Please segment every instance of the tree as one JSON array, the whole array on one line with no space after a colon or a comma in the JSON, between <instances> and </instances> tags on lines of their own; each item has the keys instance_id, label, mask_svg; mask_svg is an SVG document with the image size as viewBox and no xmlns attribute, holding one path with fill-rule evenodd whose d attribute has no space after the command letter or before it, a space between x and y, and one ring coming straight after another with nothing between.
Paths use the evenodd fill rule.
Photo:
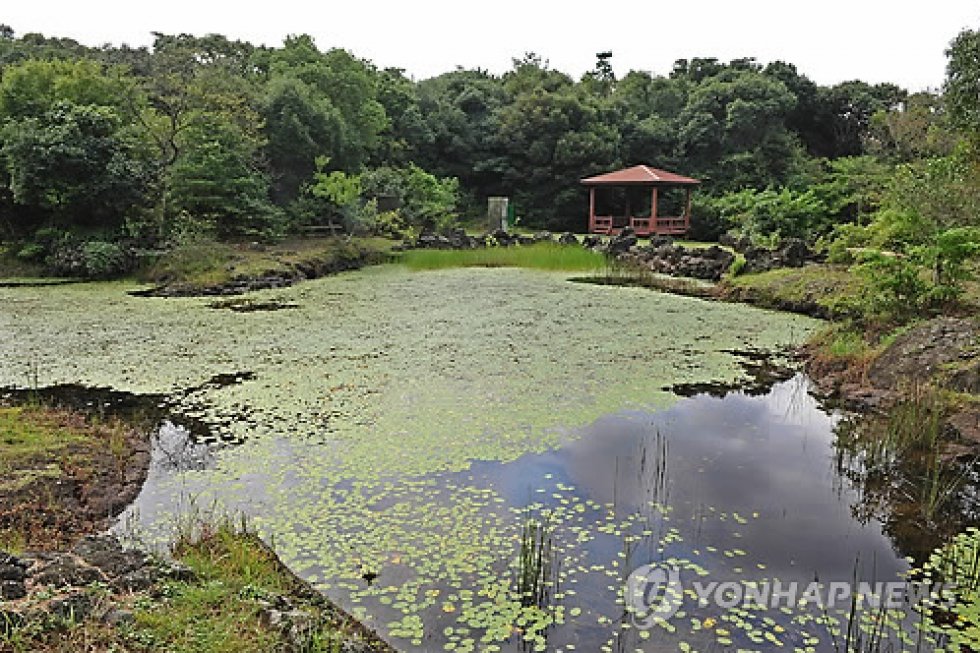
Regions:
<instances>
[{"instance_id":1,"label":"tree","mask_svg":"<svg viewBox=\"0 0 980 653\"><path fill-rule=\"evenodd\" d=\"M585 208L581 191L576 182L579 178L615 167L619 164L619 133L613 121L614 114L597 98L575 87L549 92L540 89L518 96L513 103L501 109L499 116L500 137L505 149L507 165L502 176L508 188L512 188L519 214L531 225L556 229L578 229L585 221Z\"/></svg>"},{"instance_id":2,"label":"tree","mask_svg":"<svg viewBox=\"0 0 980 653\"><path fill-rule=\"evenodd\" d=\"M210 113L195 122L182 132L178 143L181 153L169 172L168 201L170 210L176 214L181 213L210 227L220 238L267 238L277 235L282 229L281 214L269 202L269 178L259 165L257 155L262 141L248 136L232 121L220 114Z\"/></svg>"},{"instance_id":3,"label":"tree","mask_svg":"<svg viewBox=\"0 0 980 653\"><path fill-rule=\"evenodd\" d=\"M9 185L14 202L26 209L25 216L49 216L64 226L75 225L113 230L121 226L124 219L145 206L150 197L151 171L146 150L120 127L118 116L108 107L93 105L78 105L62 100L39 116L9 121L2 131L3 145L0 154L9 177Z\"/></svg>"},{"instance_id":4,"label":"tree","mask_svg":"<svg viewBox=\"0 0 980 653\"><path fill-rule=\"evenodd\" d=\"M874 156L865 155L858 157L844 157L823 163L820 177L812 186L812 190L827 208L828 217L834 225L855 223L866 224L869 217L879 209L886 188L894 172L894 166Z\"/></svg>"},{"instance_id":5,"label":"tree","mask_svg":"<svg viewBox=\"0 0 980 653\"><path fill-rule=\"evenodd\" d=\"M951 154L957 142L957 136L948 130L947 117L943 109L942 99L935 95L923 92L914 94L899 106L889 110L879 110L872 117L865 143L868 151L881 157L901 162L909 162L924 158Z\"/></svg>"},{"instance_id":6,"label":"tree","mask_svg":"<svg viewBox=\"0 0 980 653\"><path fill-rule=\"evenodd\" d=\"M679 165L678 117L687 102L689 83L683 80L651 76L650 73L631 71L618 82L610 99L611 109L616 112L621 136L621 158L626 163L649 163L661 168L674 169Z\"/></svg>"},{"instance_id":7,"label":"tree","mask_svg":"<svg viewBox=\"0 0 980 653\"><path fill-rule=\"evenodd\" d=\"M267 53L269 79L262 97L261 110L268 146L267 151L274 176L275 197L281 205L297 198L303 185L311 180L316 168L316 157L329 157L331 168L352 173L359 171L381 146L381 135L389 125L384 106L378 100L379 76L372 66L339 48L321 54L310 36L288 37L283 47Z\"/></svg>"},{"instance_id":8,"label":"tree","mask_svg":"<svg viewBox=\"0 0 980 653\"><path fill-rule=\"evenodd\" d=\"M485 209L485 196L508 193L504 183L504 173L509 167L499 123L500 112L510 101L503 82L483 71L469 70L458 70L418 83L419 107L425 126L423 139L415 145L414 161L423 168L438 176L456 178L466 192L462 200L463 210L477 214Z\"/></svg>"},{"instance_id":9,"label":"tree","mask_svg":"<svg viewBox=\"0 0 980 653\"><path fill-rule=\"evenodd\" d=\"M265 119L265 130L268 140L267 151L272 168L275 172L274 195L282 205L298 196L303 184L307 183L314 173L316 159L338 149L343 120L338 111L329 101L300 79L288 76L280 76L272 79L266 87L261 103L261 111Z\"/></svg>"},{"instance_id":10,"label":"tree","mask_svg":"<svg viewBox=\"0 0 980 653\"><path fill-rule=\"evenodd\" d=\"M980 139L980 31L972 30L963 30L952 42L946 52L948 59L944 89L944 97L953 125L970 134L973 139Z\"/></svg>"},{"instance_id":11,"label":"tree","mask_svg":"<svg viewBox=\"0 0 980 653\"><path fill-rule=\"evenodd\" d=\"M616 77L610 60L614 54L610 51L596 53L596 63L594 69L586 73L582 79L582 83L589 92L600 97L608 97L613 90L616 82Z\"/></svg>"},{"instance_id":12,"label":"tree","mask_svg":"<svg viewBox=\"0 0 980 653\"><path fill-rule=\"evenodd\" d=\"M380 145L376 149L370 163L374 165L405 165L411 160L420 144L427 142L432 138L420 108L417 84L405 77L403 69L389 68L379 72L377 98L384 110L389 123L379 136Z\"/></svg>"},{"instance_id":13,"label":"tree","mask_svg":"<svg viewBox=\"0 0 980 653\"><path fill-rule=\"evenodd\" d=\"M767 65L763 70L764 74L781 82L796 98L795 106L786 115L786 126L798 135L810 155L820 157L832 157L836 156L832 128L833 122L829 106L824 100L820 87L804 75L800 74L794 65L779 60Z\"/></svg>"},{"instance_id":14,"label":"tree","mask_svg":"<svg viewBox=\"0 0 980 653\"><path fill-rule=\"evenodd\" d=\"M321 54L310 36L287 37L283 47L271 52L270 77L289 76L301 81L310 87L320 103L331 106L338 120L331 131L329 142L321 144L328 149L320 153L330 157L331 165L340 170L357 171L370 157L379 144L380 135L388 124L384 108L377 98L378 84L376 72L370 64L354 57L343 49L333 49Z\"/></svg>"},{"instance_id":15,"label":"tree","mask_svg":"<svg viewBox=\"0 0 980 653\"><path fill-rule=\"evenodd\" d=\"M707 178L715 190L733 190L745 187L764 187L770 185L784 185L801 156L799 144L786 126L786 118L795 105L795 98L782 83L757 71L730 69L705 79L691 90L684 108L678 118L679 145L680 153L696 173Z\"/></svg>"},{"instance_id":16,"label":"tree","mask_svg":"<svg viewBox=\"0 0 980 653\"><path fill-rule=\"evenodd\" d=\"M833 158L841 156L855 156L864 153L864 143L869 133L872 116L880 110L888 111L898 107L907 98L907 92L893 84L884 84L872 85L859 81L849 81L821 90L821 101L826 103L830 125L829 133L832 137L833 146L827 155Z\"/></svg>"},{"instance_id":17,"label":"tree","mask_svg":"<svg viewBox=\"0 0 980 653\"><path fill-rule=\"evenodd\" d=\"M14 212L24 231L50 220L64 226L98 227L112 231L142 212L156 197L151 154L145 134L135 117L146 107L135 80L116 67L107 69L94 60L52 61L31 60L7 68L0 84L0 150Z\"/></svg>"},{"instance_id":18,"label":"tree","mask_svg":"<svg viewBox=\"0 0 980 653\"><path fill-rule=\"evenodd\" d=\"M84 59L73 61L56 60L52 61L31 60L6 68L0 81L0 121L18 120L40 115L51 109L58 102L66 101L74 104L112 107L119 118L127 121L134 119L136 114L144 105L136 81L119 68L106 68L98 62Z\"/></svg>"}]
</instances>

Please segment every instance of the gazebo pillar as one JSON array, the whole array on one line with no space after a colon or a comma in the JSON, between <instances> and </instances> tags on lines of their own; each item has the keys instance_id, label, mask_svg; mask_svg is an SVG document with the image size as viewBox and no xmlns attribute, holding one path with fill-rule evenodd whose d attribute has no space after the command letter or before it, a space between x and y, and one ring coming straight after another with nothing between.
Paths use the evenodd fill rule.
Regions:
<instances>
[{"instance_id":1,"label":"gazebo pillar","mask_svg":"<svg viewBox=\"0 0 980 653\"><path fill-rule=\"evenodd\" d=\"M650 229L651 233L657 233L658 196L658 188L655 186L652 187L651 201L650 224Z\"/></svg>"},{"instance_id":2,"label":"gazebo pillar","mask_svg":"<svg viewBox=\"0 0 980 653\"><path fill-rule=\"evenodd\" d=\"M685 232L690 227L691 207L691 199L692 195L691 190L689 187L686 190L685 210L684 217Z\"/></svg>"},{"instance_id":3,"label":"gazebo pillar","mask_svg":"<svg viewBox=\"0 0 980 653\"><path fill-rule=\"evenodd\" d=\"M590 187L589 200L590 200L589 217L589 226L588 233L594 233L595 229L595 186Z\"/></svg>"}]
</instances>

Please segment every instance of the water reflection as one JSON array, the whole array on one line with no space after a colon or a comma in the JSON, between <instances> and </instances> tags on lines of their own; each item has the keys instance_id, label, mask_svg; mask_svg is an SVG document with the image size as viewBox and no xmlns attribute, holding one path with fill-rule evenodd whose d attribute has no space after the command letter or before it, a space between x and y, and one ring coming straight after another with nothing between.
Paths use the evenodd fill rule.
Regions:
<instances>
[{"instance_id":1,"label":"water reflection","mask_svg":"<svg viewBox=\"0 0 980 653\"><path fill-rule=\"evenodd\" d=\"M583 437L547 454L526 456L511 464L482 463L473 468L473 481L493 487L514 506L526 501L536 482L551 474L557 481L574 486L579 497L607 505L624 515L649 510L650 501L662 498L673 508L672 522L690 529L692 548L732 537L732 518L709 520L706 515L759 515L737 529L739 539L759 557L769 561L772 573L803 578L851 575L857 554L866 560L877 559L880 573L891 574L903 567L878 524L854 519L850 508L861 496L835 483L834 428L839 418L825 412L807 392L803 376L775 385L767 395L755 397L736 392L721 398L699 395L658 413L627 412L604 417L589 427ZM665 450L665 474L661 478L656 465L650 466L650 452Z\"/></svg>"},{"instance_id":2,"label":"water reflection","mask_svg":"<svg viewBox=\"0 0 980 653\"><path fill-rule=\"evenodd\" d=\"M526 455L512 462L477 461L465 472L383 480L376 485L320 476L311 484L305 463L330 454L330 444L283 437L267 441L252 470L215 491L222 499L239 497L231 506L261 517L285 502L299 508L321 501L334 521L318 523L295 518L272 524L310 544L283 553L296 570L315 580L346 609L358 610L403 650L436 651L482 635L478 622L499 625L509 600L483 593L499 582L518 585L515 567L528 518L547 520L549 547L557 559L556 586L549 594L564 617L541 631L549 650L658 650L686 640L700 650L720 648L716 634L690 625L726 618L714 608L691 608L674 633L656 631L644 639L624 616L621 591L629 571L651 562L680 561L688 577L720 581L893 581L907 568L905 542L893 527L906 519L901 512L885 510L896 496L874 491L848 474L838 449L842 418L823 409L808 391L808 380L799 375L761 394L694 395L662 411L623 411L602 417L548 452ZM186 472L179 491L191 496L216 486L207 474L192 473L212 465L212 451L179 426L165 424L159 434L146 487L137 507L157 513L140 515L143 522L159 523L180 506L160 500ZM826 627L812 611L806 615L762 613L744 621L772 619L783 645L834 651ZM491 551L495 562L470 566L454 558L459 532L488 540L474 552ZM342 540L343 554L350 556L348 577L320 564L325 534ZM513 633L504 641L494 640L503 651L527 649L529 624L504 621L503 632ZM377 536L358 518L347 524L338 512L361 510L385 532ZM403 636L408 618L420 620L420 635ZM731 637L736 646L759 648L737 631ZM248 455L248 447L228 451Z\"/></svg>"},{"instance_id":3,"label":"water reflection","mask_svg":"<svg viewBox=\"0 0 980 653\"><path fill-rule=\"evenodd\" d=\"M659 632L648 642L641 640L622 615L619 592L629 570L650 562L683 560L705 571L711 580L847 581L852 579L895 580L908 566L877 520L856 518L852 509L865 496L838 480L834 443L839 417L822 409L809 393L806 377L797 376L756 397L737 391L721 397L699 394L658 413L631 411L604 416L557 450L523 457L512 463L477 463L457 481L491 489L515 510L532 509L541 514L573 514L567 506L586 506L583 520L569 520L557 527L554 535L578 566L590 571L564 581L577 592L564 598L565 607L582 615L548 630L549 651L575 644L578 650L656 648L674 637ZM800 644L814 633L791 632L790 617L775 615L785 621L786 641ZM693 643L706 634L688 632L683 637ZM833 650L828 638L817 649ZM718 646L709 636L702 644Z\"/></svg>"},{"instance_id":4,"label":"water reflection","mask_svg":"<svg viewBox=\"0 0 980 653\"><path fill-rule=\"evenodd\" d=\"M944 431L944 423L939 406L931 407L929 401L913 395L911 399L899 403L886 414L854 417L841 423L836 431L836 470L842 482L858 491L859 499L852 504L853 516L861 522L880 522L901 552L923 562L933 550L980 519L980 498L976 493L980 472L974 449L954 443Z\"/></svg>"}]
</instances>

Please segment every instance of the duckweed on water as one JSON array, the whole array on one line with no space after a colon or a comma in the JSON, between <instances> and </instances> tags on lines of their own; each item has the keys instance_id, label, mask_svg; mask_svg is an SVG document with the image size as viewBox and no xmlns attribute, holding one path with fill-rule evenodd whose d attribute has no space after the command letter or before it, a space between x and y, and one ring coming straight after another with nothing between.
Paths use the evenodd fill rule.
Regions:
<instances>
[{"instance_id":1,"label":"duckweed on water","mask_svg":"<svg viewBox=\"0 0 980 653\"><path fill-rule=\"evenodd\" d=\"M805 318L630 289L597 288L567 283L563 275L517 270L453 270L409 275L387 266L260 294L262 300L298 304L297 310L240 314L209 310L207 299L156 299L127 297L121 284L89 284L43 289L0 289L0 361L0 385L24 384L33 369L40 384L75 383L139 392L173 393L185 410L246 439L307 436L344 451L334 459L338 473L373 476L461 469L472 459L503 460L558 444L563 428L574 427L622 407L664 407L675 398L659 388L676 383L737 380L742 374L730 350L769 349L803 340L815 323ZM206 386L215 374L254 373L252 380L222 388ZM183 397L183 389L204 387Z\"/></svg>"},{"instance_id":2,"label":"duckweed on water","mask_svg":"<svg viewBox=\"0 0 980 653\"><path fill-rule=\"evenodd\" d=\"M36 370L41 385L70 382L170 395L178 408L244 444L217 452L213 468L161 476L150 482L126 521L138 520L147 533L162 532L187 496L248 512L290 565L406 647L462 651L510 648L521 638L534 650L544 650L549 632L568 622L587 639L626 632L616 613L598 613L586 597L608 592L614 601L628 570L627 559L588 552L615 545L626 556L642 545L675 557L694 571L703 563L670 552L686 545L669 524L669 506L654 502L646 514L621 514L548 479L528 479L528 505L513 506L494 489L460 477L474 460L505 462L556 447L599 416L626 408L663 409L677 398L661 389L679 383L732 382L743 374L730 350L768 350L802 341L816 324L805 318L627 288L607 288L568 283L562 274L515 270L448 270L413 274L388 266L256 294L256 301L297 305L290 311L237 313L209 309L209 300L130 298L121 284L0 289L0 385L24 385L28 370ZM553 610L523 604L511 581L526 509L556 521L555 556L561 563ZM742 559L747 554L732 543L711 559ZM239 374L242 382L224 386L207 382L221 374Z\"/></svg>"}]
</instances>

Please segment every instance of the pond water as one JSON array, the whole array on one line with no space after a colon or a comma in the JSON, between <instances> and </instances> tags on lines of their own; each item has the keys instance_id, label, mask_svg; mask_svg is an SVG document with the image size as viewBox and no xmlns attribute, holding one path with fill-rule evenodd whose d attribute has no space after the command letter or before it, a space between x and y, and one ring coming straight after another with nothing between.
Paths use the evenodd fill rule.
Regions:
<instances>
[{"instance_id":1,"label":"pond water","mask_svg":"<svg viewBox=\"0 0 980 653\"><path fill-rule=\"evenodd\" d=\"M513 270L452 270L418 274L385 266L256 294L256 301L290 306L290 311L216 311L206 299L131 298L125 284L83 284L45 288L0 288L0 386L80 384L163 395L170 411L210 430L210 440L168 421L161 430L144 493L120 520L119 530L163 542L177 515L210 510L245 512L291 567L404 650L701 650L769 647L774 642L803 650L833 650L829 614L795 606L763 611L684 604L674 618L649 630L637 628L622 606L623 588L633 568L656 562L678 569L687 588L697 579L740 582L893 579L908 566L874 519L855 519L858 494L838 475L833 445L836 417L820 408L800 375L758 394L680 397L670 390L746 380L739 353L775 352L802 341L818 324L807 318L632 289L573 284L560 274ZM518 587L531 576L540 580L534 600L521 596Z\"/></svg>"}]
</instances>

